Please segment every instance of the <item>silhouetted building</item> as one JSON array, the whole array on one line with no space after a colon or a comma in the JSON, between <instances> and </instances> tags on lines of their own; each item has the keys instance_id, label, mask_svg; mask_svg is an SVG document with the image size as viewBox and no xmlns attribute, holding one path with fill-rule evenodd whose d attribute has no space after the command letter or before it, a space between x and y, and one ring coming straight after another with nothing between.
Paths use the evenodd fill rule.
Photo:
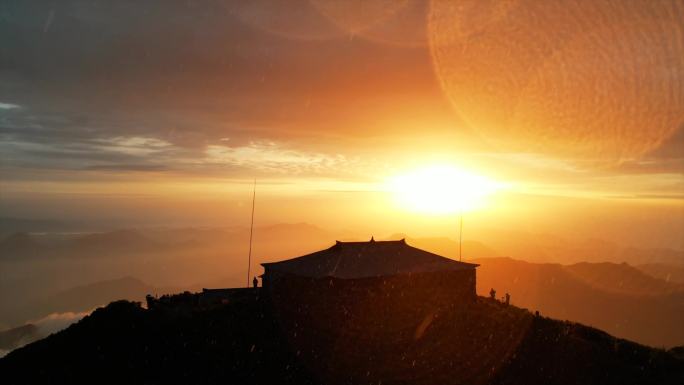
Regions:
<instances>
[{"instance_id":1,"label":"silhouetted building","mask_svg":"<svg viewBox=\"0 0 684 385\"><path fill-rule=\"evenodd\" d=\"M262 287L270 293L279 295L294 288L302 289L298 293L306 291L317 292L344 292L364 290L389 295L411 296L417 292L418 296L435 295L447 301L464 298L475 299L476 293L476 264L460 262L408 245L404 239L396 241L376 241L372 239L368 242L338 242L330 248L296 258L278 262L262 264L265 271L262 277Z\"/></svg>"}]
</instances>

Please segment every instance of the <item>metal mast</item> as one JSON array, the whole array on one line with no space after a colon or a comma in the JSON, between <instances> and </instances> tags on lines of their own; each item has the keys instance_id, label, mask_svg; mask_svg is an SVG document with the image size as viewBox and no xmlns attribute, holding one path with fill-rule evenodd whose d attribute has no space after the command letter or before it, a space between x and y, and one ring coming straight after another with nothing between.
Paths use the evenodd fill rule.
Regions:
<instances>
[{"instance_id":1,"label":"metal mast","mask_svg":"<svg viewBox=\"0 0 684 385\"><path fill-rule=\"evenodd\" d=\"M255 203L256 183L256 179L254 179L253 192L252 208L251 215L250 234L249 241L248 264L247 275L247 288L251 287L250 286L251 266L252 241L253 237L253 229L254 217Z\"/></svg>"},{"instance_id":2,"label":"metal mast","mask_svg":"<svg viewBox=\"0 0 684 385\"><path fill-rule=\"evenodd\" d=\"M461 211L460 214L460 222L459 241L459 262L461 261L462 257L462 245L463 225L463 211Z\"/></svg>"}]
</instances>

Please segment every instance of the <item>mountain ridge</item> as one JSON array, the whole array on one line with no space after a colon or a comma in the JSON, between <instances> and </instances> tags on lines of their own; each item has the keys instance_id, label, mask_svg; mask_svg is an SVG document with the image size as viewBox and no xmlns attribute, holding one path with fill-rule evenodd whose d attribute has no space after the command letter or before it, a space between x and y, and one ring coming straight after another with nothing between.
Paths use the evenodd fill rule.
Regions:
<instances>
[{"instance_id":1,"label":"mountain ridge","mask_svg":"<svg viewBox=\"0 0 684 385\"><path fill-rule=\"evenodd\" d=\"M336 384L357 383L411 384L578 384L678 384L684 381L684 362L671 352L646 347L579 324L537 317L527 311L482 298L472 304L435 309L428 303L416 304L373 297L313 300L302 298L298 306L279 310L258 299L236 301L220 307L186 313L146 310L135 303L120 301L99 309L65 330L12 352L0 361L0 370L8 384L65 381L72 384L91 383L226 383ZM368 300L373 307L357 306ZM33 362L43 363L37 369Z\"/></svg>"},{"instance_id":2,"label":"mountain ridge","mask_svg":"<svg viewBox=\"0 0 684 385\"><path fill-rule=\"evenodd\" d=\"M653 280L633 267L611 264L598 266L619 267L618 273L626 271L635 274L646 282L655 282L660 291L645 295L643 291L652 290L650 286L644 289L629 291L614 289L618 286L612 283L619 274L593 273L583 277L575 265L563 265L551 263L542 264L516 260L504 257L468 260L479 264L477 279L477 290L480 295L487 295L492 288L496 290L498 298L507 292L511 294L511 301L519 306L539 311L554 318L567 319L599 327L613 334L653 346L674 346L684 344L684 331L681 327L684 322L684 292L679 285L671 286L657 280ZM596 267L590 264L582 266Z\"/></svg>"}]
</instances>

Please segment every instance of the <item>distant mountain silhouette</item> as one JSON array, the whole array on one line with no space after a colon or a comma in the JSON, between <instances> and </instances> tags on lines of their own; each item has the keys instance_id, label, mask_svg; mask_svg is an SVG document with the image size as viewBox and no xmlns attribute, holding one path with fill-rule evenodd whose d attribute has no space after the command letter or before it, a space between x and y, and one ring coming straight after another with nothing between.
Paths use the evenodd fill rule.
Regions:
<instances>
[{"instance_id":1,"label":"distant mountain silhouette","mask_svg":"<svg viewBox=\"0 0 684 385\"><path fill-rule=\"evenodd\" d=\"M434 253L454 259L458 259L459 255L459 243L447 237L424 237L412 238L402 234L394 234L387 239L395 240L404 238L410 244L422 249L429 250ZM481 258L498 257L500 254L487 246L480 242L469 240L463 241L462 255L471 258Z\"/></svg>"},{"instance_id":2,"label":"distant mountain silhouette","mask_svg":"<svg viewBox=\"0 0 684 385\"><path fill-rule=\"evenodd\" d=\"M627 262L635 265L639 265L651 263L661 263L677 265L681 266L684 262L684 250L676 250L665 248L656 248L644 249L631 247L622 249L620 257L616 258L620 261L627 261Z\"/></svg>"},{"instance_id":3,"label":"distant mountain silhouette","mask_svg":"<svg viewBox=\"0 0 684 385\"><path fill-rule=\"evenodd\" d=\"M555 234L544 234L513 230L481 229L477 234L478 239L482 240L491 248L499 252L498 254L516 259L539 263L551 263L608 262L619 263L626 262L633 265L653 263L681 264L684 259L684 251L665 248L643 248L629 247L613 242L602 239L571 240Z\"/></svg>"},{"instance_id":4,"label":"distant mountain silhouette","mask_svg":"<svg viewBox=\"0 0 684 385\"><path fill-rule=\"evenodd\" d=\"M670 282L655 278L632 266L625 263L619 264L605 262L603 263L589 263L584 262L563 267L586 284L604 291L619 293L638 296L663 295L684 291L684 285Z\"/></svg>"},{"instance_id":5,"label":"distant mountain silhouette","mask_svg":"<svg viewBox=\"0 0 684 385\"><path fill-rule=\"evenodd\" d=\"M15 307L6 307L1 319L3 323L12 324L22 323L26 320L41 318L52 313L79 312L91 310L115 300L123 298L134 301L143 301L147 293L164 293L176 291L178 288L158 288L148 285L134 277L124 277L118 279L108 280L75 287L44 298L31 301L16 302Z\"/></svg>"},{"instance_id":6,"label":"distant mountain silhouette","mask_svg":"<svg viewBox=\"0 0 684 385\"><path fill-rule=\"evenodd\" d=\"M684 260L682 260L680 264L670 264L658 263L637 265L636 267L642 271L654 277L668 282L684 284Z\"/></svg>"},{"instance_id":7,"label":"distant mountain silhouette","mask_svg":"<svg viewBox=\"0 0 684 385\"><path fill-rule=\"evenodd\" d=\"M144 252L161 249L162 245L149 239L138 232L133 230L118 230L110 232L88 234L74 239L70 241L68 246L72 250L76 250L82 254L91 253L100 255L105 254L111 254L117 252Z\"/></svg>"},{"instance_id":8,"label":"distant mountain silhouette","mask_svg":"<svg viewBox=\"0 0 684 385\"><path fill-rule=\"evenodd\" d=\"M48 299L45 307L49 312L82 311L89 310L118 299L124 298L133 301L142 301L146 294L153 293L159 289L146 284L140 280L132 277L125 277L76 287L56 294Z\"/></svg>"},{"instance_id":9,"label":"distant mountain silhouette","mask_svg":"<svg viewBox=\"0 0 684 385\"><path fill-rule=\"evenodd\" d=\"M0 281L0 325L16 326L52 312L87 310L115 299L141 299L146 292L132 296L122 287L117 297L101 296L102 302L89 299L89 295L74 295L75 300L70 302L79 306L63 306L62 297L54 301L52 297L70 287L88 285L93 282L108 280L114 277L135 274L158 284L150 292L162 294L168 292L162 287L171 282L181 282L174 289L199 289L203 287L221 287L242 285L249 241L249 229L241 227L211 228L198 227L194 228L160 228L136 230L131 229L87 234L34 234L22 233L0 240L0 261L12 261L0 267L8 279ZM260 262L271 261L301 254L328 245L335 236L313 225L300 223L257 227L254 235L253 266L257 275ZM108 267L104 269L99 265L103 259ZM97 289L81 288L97 294Z\"/></svg>"},{"instance_id":10,"label":"distant mountain silhouette","mask_svg":"<svg viewBox=\"0 0 684 385\"><path fill-rule=\"evenodd\" d=\"M173 241L181 242L186 241L195 241L204 244L208 244L213 243L220 239L227 242L238 239L242 239L249 236L249 228L243 227L181 227L179 228L170 228L166 229L162 228L145 230L144 234L148 237L160 243L169 243ZM309 239L314 240L325 238L330 242L330 232L313 225L305 223L299 223L295 224L280 224L265 226L259 226L254 229L254 235L270 241L281 241L292 240L293 237L300 241Z\"/></svg>"},{"instance_id":11,"label":"distant mountain silhouette","mask_svg":"<svg viewBox=\"0 0 684 385\"><path fill-rule=\"evenodd\" d=\"M41 237L25 233L15 233L0 241L0 254L5 258L13 259L22 258L39 258L62 257L66 256L77 257L85 256L90 257L97 257L127 253L138 253L167 250L169 245L160 244L151 240L134 230L119 230L105 233L95 233L45 240Z\"/></svg>"},{"instance_id":12,"label":"distant mountain silhouette","mask_svg":"<svg viewBox=\"0 0 684 385\"><path fill-rule=\"evenodd\" d=\"M48 232L71 231L83 225L82 224L49 219L34 219L5 217L0 217L0 237L6 234L10 234L20 232Z\"/></svg>"},{"instance_id":13,"label":"distant mountain silhouette","mask_svg":"<svg viewBox=\"0 0 684 385\"><path fill-rule=\"evenodd\" d=\"M16 326L53 312L88 310L117 298L140 299L145 293L125 289L123 284L117 295L92 298L88 295L73 294L71 304L63 297L52 299L67 288L134 274L154 283L180 282L182 286L172 289L237 286L245 284L244 272L249 241L249 229L242 227L189 227L132 229L86 234L60 234L54 235L18 233L0 240L0 261L12 261L0 267L10 280L0 281L0 324ZM677 269L671 268L670 283L641 274L629 266L618 264L580 264L570 267L529 265L527 270L501 264L490 263L479 269L480 294L486 294L493 285L501 295L510 289L514 303L565 319L581 321L603 328L616 335L656 346L682 344L682 328L675 326L683 313L680 295L673 278ZM513 231L507 239L491 239L491 245L469 240L463 243L463 260L510 255L519 255L556 260L563 258L598 260L605 254L606 259L619 260L628 252L638 260L669 260L680 255L674 250L640 250L624 249L609 242L594 240L579 243L552 236L537 236ZM306 223L256 227L254 236L253 267L255 274L261 273L259 263L289 258L331 246L332 240L368 240L347 232L331 232ZM456 259L459 251L458 242L446 237L411 238L396 233L390 239L408 238L410 244ZM558 282L566 282L568 288L579 288L579 293L563 293ZM162 294L168 290L155 287L148 290ZM107 272L100 267L100 260L107 260ZM542 279L556 273L556 281ZM99 292L83 286L82 291ZM638 313L634 308L643 306L644 311ZM617 303L626 308L618 310ZM32 275L21 273L30 270Z\"/></svg>"},{"instance_id":14,"label":"distant mountain silhouette","mask_svg":"<svg viewBox=\"0 0 684 385\"><path fill-rule=\"evenodd\" d=\"M43 250L41 246L30 234L23 232L18 232L10 235L0 241L0 258L25 257L37 257Z\"/></svg>"},{"instance_id":15,"label":"distant mountain silhouette","mask_svg":"<svg viewBox=\"0 0 684 385\"><path fill-rule=\"evenodd\" d=\"M680 384L684 381L684 363L676 353L646 347L613 337L599 330L577 324L538 317L517 308L483 298L470 305L434 308L428 299L423 304L406 303L398 299L379 297L367 298L343 297L332 300L313 296L301 297L297 302L274 307L256 299L237 300L217 308L184 312L143 309L130 302L114 302L61 332L12 352L0 361L0 373L5 384L52 383L87 384L140 384L144 383L191 384L237 383L248 384L472 384L581 384L585 385Z\"/></svg>"},{"instance_id":16,"label":"distant mountain silhouette","mask_svg":"<svg viewBox=\"0 0 684 385\"><path fill-rule=\"evenodd\" d=\"M234 253L241 253L248 248L249 228L181 228L179 229L162 229L142 231L131 229L90 233L46 239L43 237L22 232L11 234L0 240L0 258L13 259L31 257L84 257L93 258L134 254L176 252L180 250L227 249ZM254 255L269 254L272 258L274 252L285 255L294 254L326 245L334 236L330 233L315 226L303 223L297 224L281 224L256 228L254 232Z\"/></svg>"},{"instance_id":17,"label":"distant mountain silhouette","mask_svg":"<svg viewBox=\"0 0 684 385\"><path fill-rule=\"evenodd\" d=\"M191 227L187 228L162 228L142 230L127 229L78 235L46 240L43 236L20 233L11 234L0 240L0 258L70 256L95 258L101 256L113 256L132 254L225 249L232 254L243 254L248 247L249 229L240 227L213 228L209 227ZM486 258L506 255L518 259L535 262L561 262L565 263L584 262L627 262L633 265L656 263L681 266L684 256L684 251L668 249L648 249L626 248L604 240L592 239L581 242L571 242L560 237L550 235L530 234L522 232L494 232L502 237L481 236L488 238L487 244L472 240L463 241L463 258ZM288 257L324 247L329 244L331 239L346 240L363 240L351 233L334 233L306 223L296 223L257 227L254 232L254 256L261 263L260 257L268 256L269 260ZM452 258L459 258L459 243L447 237L410 238L402 234L395 234L386 239L409 238L411 243Z\"/></svg>"},{"instance_id":18,"label":"distant mountain silhouette","mask_svg":"<svg viewBox=\"0 0 684 385\"><path fill-rule=\"evenodd\" d=\"M684 291L680 285L672 284L649 277L629 265L602 263L569 265L532 263L505 258L474 259L470 261L479 263L477 284L480 295L485 295L494 287L500 296L508 291L512 296L512 302L519 306L539 311L554 318L566 319L596 326L618 336L654 346L671 346L684 344Z\"/></svg>"},{"instance_id":19,"label":"distant mountain silhouette","mask_svg":"<svg viewBox=\"0 0 684 385\"><path fill-rule=\"evenodd\" d=\"M0 355L1 356L5 354L1 354L3 351L7 352L25 344L26 343L35 341L43 337L36 326L32 324L28 324L8 330L0 331Z\"/></svg>"}]
</instances>

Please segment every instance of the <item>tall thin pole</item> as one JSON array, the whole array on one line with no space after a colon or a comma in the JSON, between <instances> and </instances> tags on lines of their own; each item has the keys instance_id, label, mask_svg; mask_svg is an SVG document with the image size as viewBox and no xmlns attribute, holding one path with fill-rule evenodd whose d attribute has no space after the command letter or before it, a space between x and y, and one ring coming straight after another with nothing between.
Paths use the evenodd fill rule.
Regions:
<instances>
[{"instance_id":1,"label":"tall thin pole","mask_svg":"<svg viewBox=\"0 0 684 385\"><path fill-rule=\"evenodd\" d=\"M462 257L462 245L463 225L463 211L461 211L460 214L460 222L459 241L459 261L461 261Z\"/></svg>"},{"instance_id":2,"label":"tall thin pole","mask_svg":"<svg viewBox=\"0 0 684 385\"><path fill-rule=\"evenodd\" d=\"M247 277L247 288L250 288L251 264L252 243L253 235L254 214L255 208L255 203L256 183L256 179L254 179L253 192L252 208L251 215L250 234L249 243L248 262Z\"/></svg>"}]
</instances>

